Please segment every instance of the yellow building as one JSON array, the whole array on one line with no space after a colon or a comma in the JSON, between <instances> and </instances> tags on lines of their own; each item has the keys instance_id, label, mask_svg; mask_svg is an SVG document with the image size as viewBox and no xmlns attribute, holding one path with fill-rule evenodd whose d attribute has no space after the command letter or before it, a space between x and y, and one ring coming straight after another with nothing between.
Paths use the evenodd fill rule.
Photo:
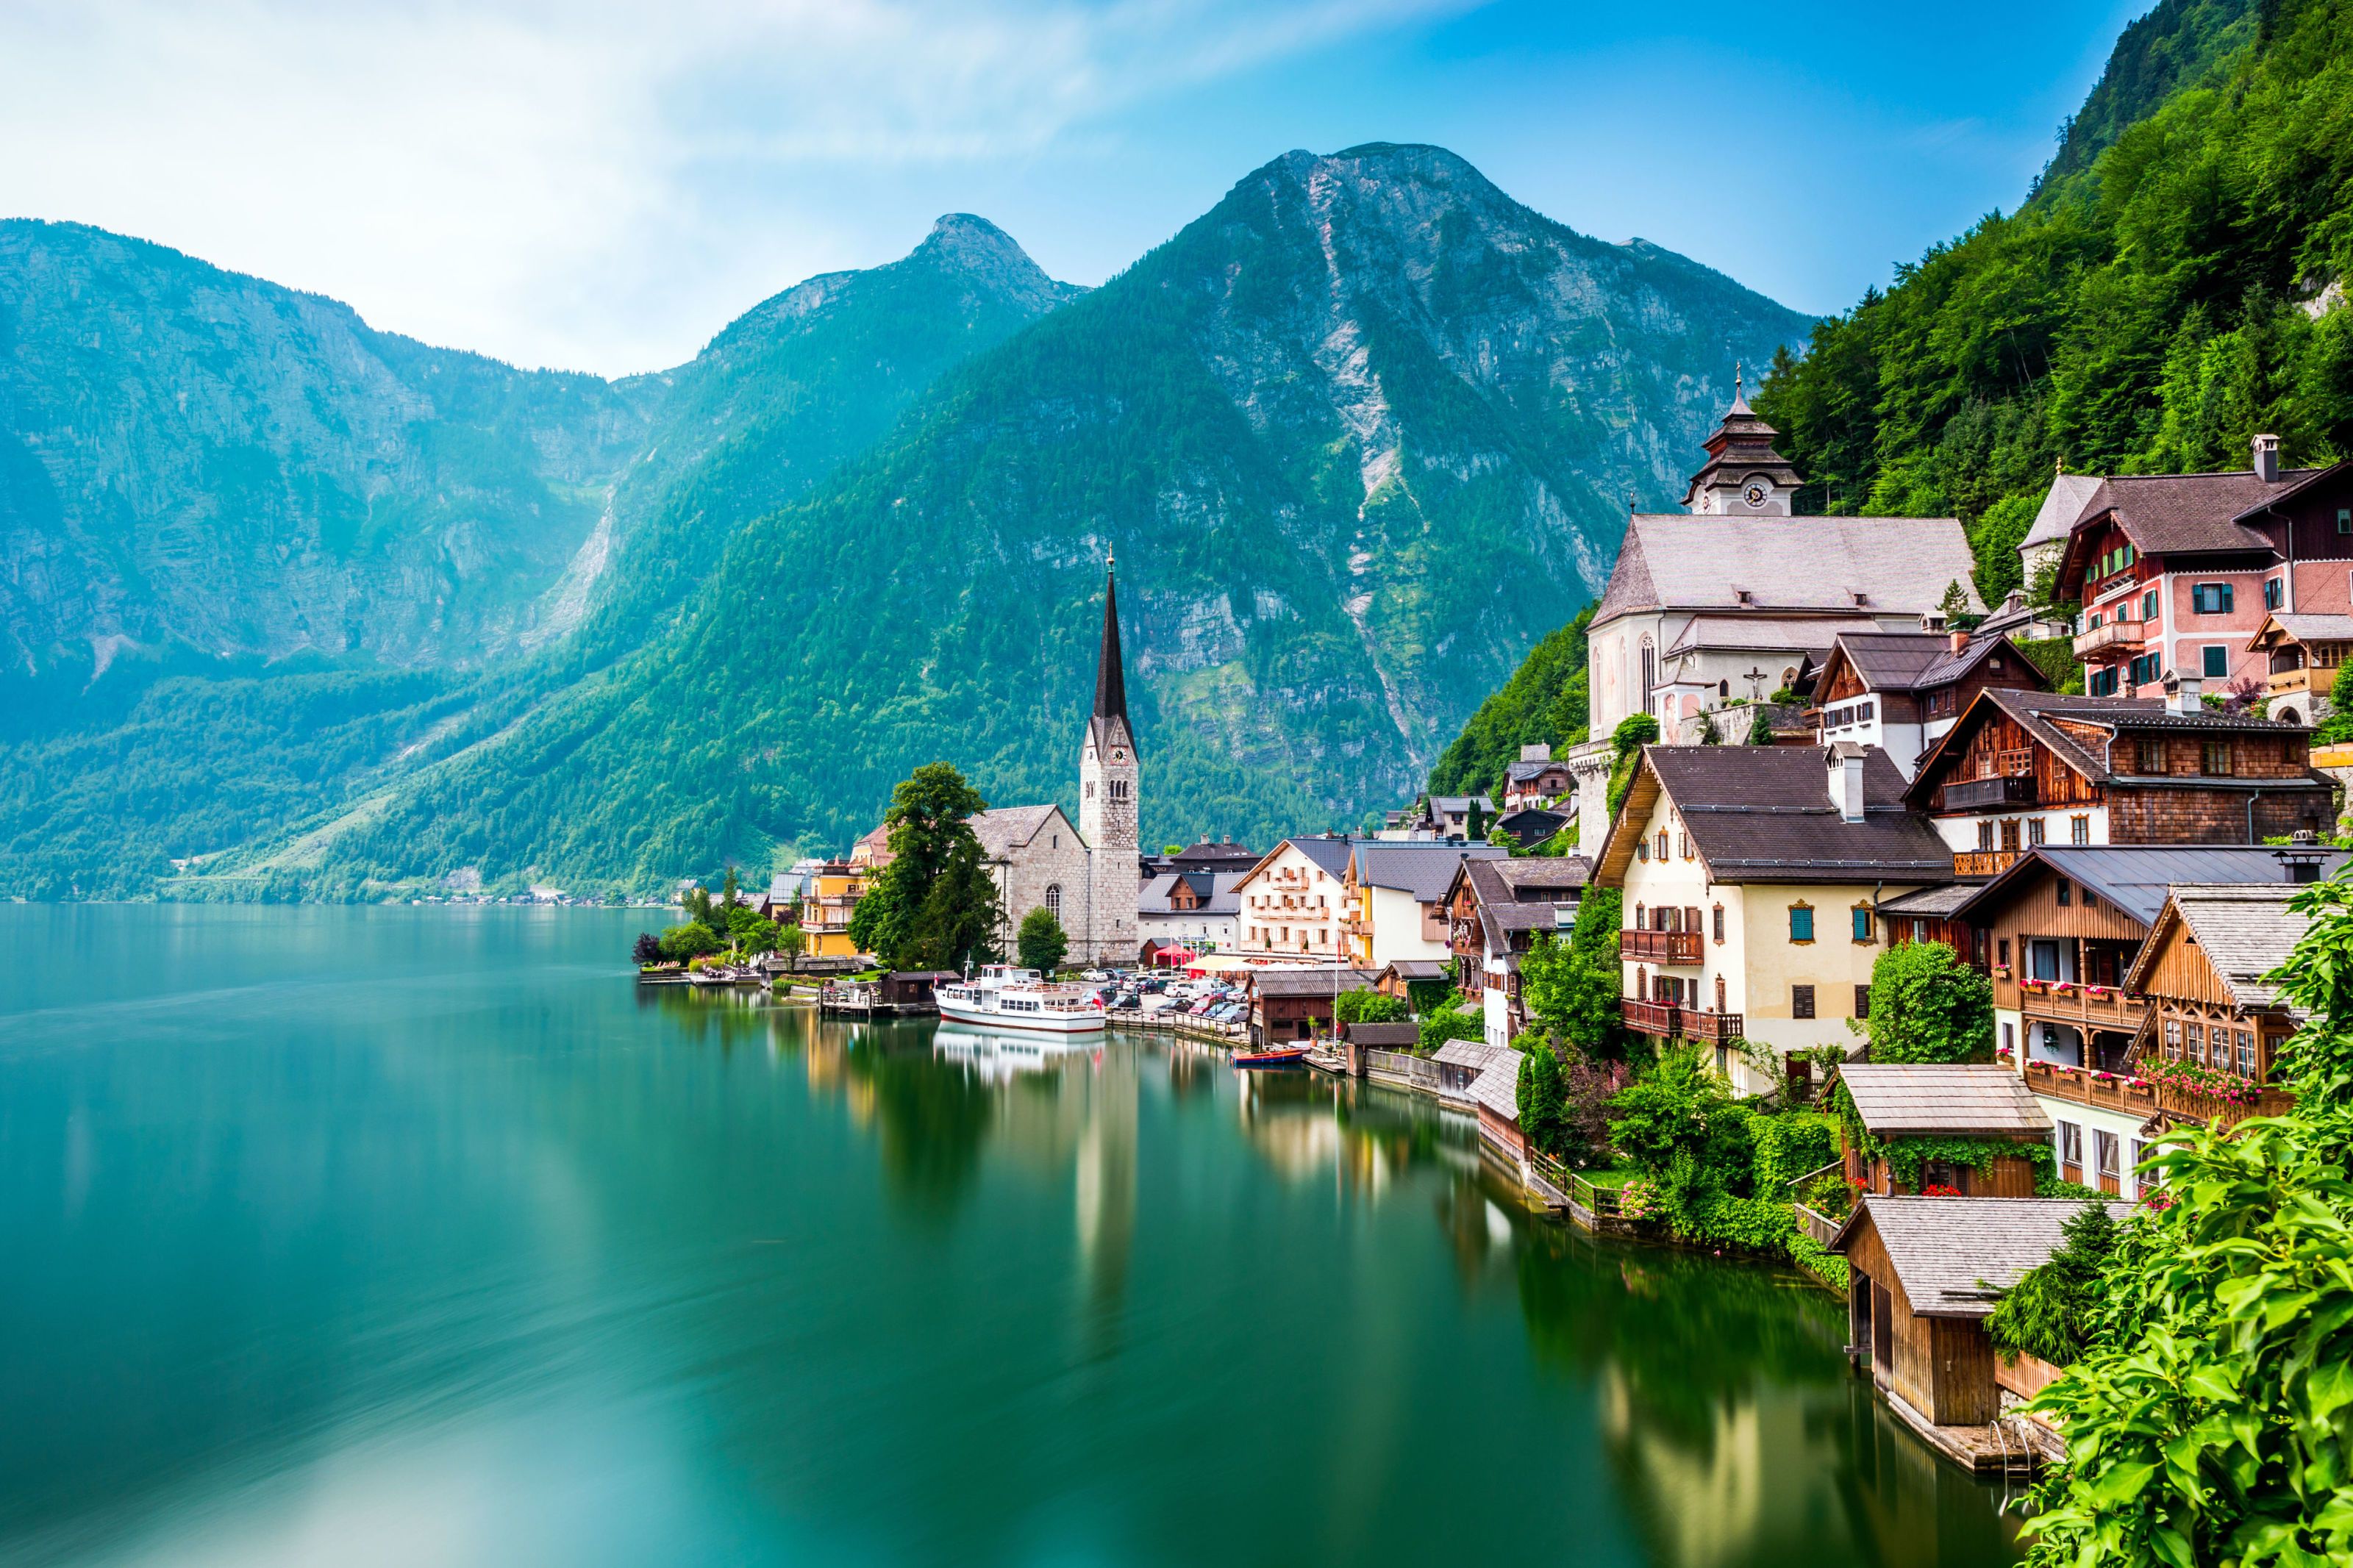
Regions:
<instances>
[{"instance_id":1,"label":"yellow building","mask_svg":"<svg viewBox=\"0 0 2353 1568\"><path fill-rule=\"evenodd\" d=\"M802 928L807 938L807 956L818 958L853 958L860 954L848 931L855 904L866 889L870 872L864 866L837 860L819 865L811 875L803 904Z\"/></svg>"},{"instance_id":2,"label":"yellow building","mask_svg":"<svg viewBox=\"0 0 2353 1568\"><path fill-rule=\"evenodd\" d=\"M1874 906L1884 897L1954 879L1952 854L1926 818L1901 805L1905 781L1883 750L1840 747L1647 747L1610 828L1594 880L1621 891L1621 1014L1639 1033L1701 1044L1738 1093L1762 1093L1809 1069L1789 1056L1828 1045L1851 1054L1864 1044L1850 1022L1866 1016L1873 966L1883 948Z\"/></svg>"}]
</instances>

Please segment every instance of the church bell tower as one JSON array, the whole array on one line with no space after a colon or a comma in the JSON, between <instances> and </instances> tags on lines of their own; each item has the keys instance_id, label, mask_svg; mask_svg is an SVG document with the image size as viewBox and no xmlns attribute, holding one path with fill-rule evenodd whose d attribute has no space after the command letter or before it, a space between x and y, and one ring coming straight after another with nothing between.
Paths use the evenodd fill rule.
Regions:
<instances>
[{"instance_id":1,"label":"church bell tower","mask_svg":"<svg viewBox=\"0 0 2353 1568\"><path fill-rule=\"evenodd\" d=\"M1715 432L1704 442L1710 459L1691 479L1684 500L1685 510L1695 514L1750 517L1786 517L1791 515L1794 493L1802 480L1792 464L1773 447L1777 431L1752 410L1746 401L1739 372L1736 371L1736 396Z\"/></svg>"},{"instance_id":2,"label":"church bell tower","mask_svg":"<svg viewBox=\"0 0 2353 1568\"><path fill-rule=\"evenodd\" d=\"M1137 791L1140 769L1126 708L1113 564L1107 560L1104 607L1094 698L1082 744L1079 830L1089 847L1089 920L1086 932L1073 932L1072 949L1092 963L1134 963L1139 955L1140 848Z\"/></svg>"}]
</instances>

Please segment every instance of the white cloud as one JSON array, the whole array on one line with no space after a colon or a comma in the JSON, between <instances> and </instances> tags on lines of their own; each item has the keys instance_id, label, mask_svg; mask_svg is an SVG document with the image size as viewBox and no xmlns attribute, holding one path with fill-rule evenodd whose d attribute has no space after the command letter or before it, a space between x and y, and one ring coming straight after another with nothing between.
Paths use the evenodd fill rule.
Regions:
<instances>
[{"instance_id":1,"label":"white cloud","mask_svg":"<svg viewBox=\"0 0 2353 1568\"><path fill-rule=\"evenodd\" d=\"M1459 8L1460 0L1234 0L922 4L908 0L714 0L655 7L607 3L404 4L355 8L254 0L200 7L140 0L16 0L0 16L0 214L76 219L153 238L214 261L346 300L381 326L518 361L620 373L674 363L754 299L811 271L883 260L921 234L893 214L888 248L848 192L916 166L972 165L1051 154L1126 108L1435 10Z\"/></svg>"}]
</instances>

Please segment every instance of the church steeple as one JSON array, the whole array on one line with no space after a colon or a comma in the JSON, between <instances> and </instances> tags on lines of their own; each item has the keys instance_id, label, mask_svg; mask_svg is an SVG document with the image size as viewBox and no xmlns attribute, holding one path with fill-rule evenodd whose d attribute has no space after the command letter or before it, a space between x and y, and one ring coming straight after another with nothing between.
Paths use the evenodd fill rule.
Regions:
<instances>
[{"instance_id":1,"label":"church steeple","mask_svg":"<svg viewBox=\"0 0 2353 1568\"><path fill-rule=\"evenodd\" d=\"M1801 481L1794 466L1773 447L1777 431L1751 409L1746 399L1742 374L1736 368L1736 397L1705 445L1710 459L1691 479L1683 503L1687 510L1704 515L1788 516L1793 493Z\"/></svg>"},{"instance_id":2,"label":"church steeple","mask_svg":"<svg viewBox=\"0 0 2353 1568\"><path fill-rule=\"evenodd\" d=\"M1127 718L1122 652L1117 613L1115 585L1115 562L1107 558L1103 621L1100 644L1092 717L1097 721L1116 718L1125 728Z\"/></svg>"}]
</instances>

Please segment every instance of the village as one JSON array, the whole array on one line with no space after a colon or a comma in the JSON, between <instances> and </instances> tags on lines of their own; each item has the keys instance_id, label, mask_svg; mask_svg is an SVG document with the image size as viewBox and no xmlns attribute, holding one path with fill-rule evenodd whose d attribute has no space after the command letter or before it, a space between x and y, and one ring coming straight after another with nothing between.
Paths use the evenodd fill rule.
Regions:
<instances>
[{"instance_id":1,"label":"village","mask_svg":"<svg viewBox=\"0 0 2353 1568\"><path fill-rule=\"evenodd\" d=\"M638 942L641 983L765 987L852 1016L932 1012L979 954L1070 977L1109 1025L1172 1032L1262 1060L1425 1096L1476 1121L1482 1146L1534 1207L1586 1228L1788 1259L1848 1301L1848 1354L1903 1420L1955 1463L2014 1475L2065 1456L2061 1425L2030 1402L2061 1374L2072 1342L2007 1301L2083 1267L2133 1208L2168 1201L2151 1157L2170 1135L2279 1113L2294 1102L2274 1068L2304 1018L2274 978L2308 927L2300 894L2343 868L2338 819L2353 745L2315 745L2353 631L2353 464L2284 470L2274 439L2256 437L2244 471L2150 478L2058 473L2020 553L2028 595L1981 603L1963 529L1953 519L1793 516L1799 476L1763 420L1735 397L1676 514L1638 514L1589 626L1587 738L1526 743L1482 794L1421 796L1366 830L1303 832L1260 851L1223 837L1145 854L1137 833L1143 752L1128 715L1113 567L1106 569L1094 700L1082 740L1078 817L1051 804L984 808L953 769L922 769L890 816L839 858L803 860L754 894L681 887L690 922ZM895 863L922 848L903 825L945 818L966 844L985 922L946 946L882 931Z\"/></svg>"}]
</instances>

